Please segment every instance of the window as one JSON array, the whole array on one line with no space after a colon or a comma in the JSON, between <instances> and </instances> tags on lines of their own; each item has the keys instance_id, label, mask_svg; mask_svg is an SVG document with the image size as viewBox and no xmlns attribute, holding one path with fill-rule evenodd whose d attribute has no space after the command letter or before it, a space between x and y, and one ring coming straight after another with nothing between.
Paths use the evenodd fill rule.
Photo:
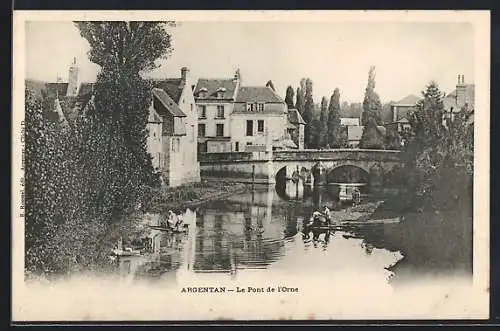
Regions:
<instances>
[{"instance_id":1,"label":"window","mask_svg":"<svg viewBox=\"0 0 500 331\"><path fill-rule=\"evenodd\" d=\"M247 142L246 145L248 146L252 146L252 142Z\"/></svg>"},{"instance_id":2,"label":"window","mask_svg":"<svg viewBox=\"0 0 500 331\"><path fill-rule=\"evenodd\" d=\"M199 118L206 118L206 107L207 106L203 105L199 107Z\"/></svg>"},{"instance_id":3,"label":"window","mask_svg":"<svg viewBox=\"0 0 500 331\"><path fill-rule=\"evenodd\" d=\"M239 150L239 142L235 142L235 151L238 152Z\"/></svg>"},{"instance_id":4,"label":"window","mask_svg":"<svg viewBox=\"0 0 500 331\"><path fill-rule=\"evenodd\" d=\"M224 136L224 124L216 124L216 135L217 137L221 137Z\"/></svg>"},{"instance_id":5,"label":"window","mask_svg":"<svg viewBox=\"0 0 500 331\"><path fill-rule=\"evenodd\" d=\"M201 137L205 137L206 133L206 125L204 124L198 124L198 136Z\"/></svg>"},{"instance_id":6,"label":"window","mask_svg":"<svg viewBox=\"0 0 500 331\"><path fill-rule=\"evenodd\" d=\"M263 112L264 108L264 104L262 103L247 103L246 106L248 112Z\"/></svg>"},{"instance_id":7,"label":"window","mask_svg":"<svg viewBox=\"0 0 500 331\"><path fill-rule=\"evenodd\" d=\"M222 105L218 105L217 108L217 117L220 118L224 118L224 106Z\"/></svg>"},{"instance_id":8,"label":"window","mask_svg":"<svg viewBox=\"0 0 500 331\"><path fill-rule=\"evenodd\" d=\"M253 121L251 120L247 120L246 123L246 135L249 136L253 136Z\"/></svg>"},{"instance_id":9,"label":"window","mask_svg":"<svg viewBox=\"0 0 500 331\"><path fill-rule=\"evenodd\" d=\"M264 131L264 120L258 120L258 131L259 133L263 133Z\"/></svg>"}]
</instances>

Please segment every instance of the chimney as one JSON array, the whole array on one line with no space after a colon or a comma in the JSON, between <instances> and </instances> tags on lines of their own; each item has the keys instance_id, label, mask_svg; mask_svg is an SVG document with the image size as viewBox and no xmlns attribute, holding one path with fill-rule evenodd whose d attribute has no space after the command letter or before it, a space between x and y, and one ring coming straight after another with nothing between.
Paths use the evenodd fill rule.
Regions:
<instances>
[{"instance_id":1,"label":"chimney","mask_svg":"<svg viewBox=\"0 0 500 331\"><path fill-rule=\"evenodd\" d=\"M460 84L461 76L459 73L458 76L457 84Z\"/></svg>"},{"instance_id":2,"label":"chimney","mask_svg":"<svg viewBox=\"0 0 500 331\"><path fill-rule=\"evenodd\" d=\"M232 80L236 81L240 81L241 77L239 68L238 70L237 68L234 75L234 79Z\"/></svg>"},{"instance_id":3,"label":"chimney","mask_svg":"<svg viewBox=\"0 0 500 331\"><path fill-rule=\"evenodd\" d=\"M74 57L73 62L69 68L68 83L67 91L66 95L69 96L75 96L77 95L78 87L79 81L78 83L79 76L78 78L79 73L79 69L76 62L76 57Z\"/></svg>"},{"instance_id":4,"label":"chimney","mask_svg":"<svg viewBox=\"0 0 500 331\"><path fill-rule=\"evenodd\" d=\"M189 72L189 69L186 67L182 67L181 70L181 78L182 84L186 84Z\"/></svg>"}]
</instances>

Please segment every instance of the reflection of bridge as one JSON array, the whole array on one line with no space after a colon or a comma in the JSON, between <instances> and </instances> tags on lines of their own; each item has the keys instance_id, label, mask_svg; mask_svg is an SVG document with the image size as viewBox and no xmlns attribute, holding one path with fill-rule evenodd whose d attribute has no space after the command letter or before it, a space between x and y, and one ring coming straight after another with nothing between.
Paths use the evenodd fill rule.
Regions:
<instances>
[{"instance_id":1,"label":"reflection of bridge","mask_svg":"<svg viewBox=\"0 0 500 331\"><path fill-rule=\"evenodd\" d=\"M383 177L383 174L401 163L400 152L391 150L349 149L332 149L330 150L302 150L255 152L206 153L200 156L200 160L202 176L211 176L259 180L273 184L279 171L285 172L286 177L291 177L296 172L312 176L315 181L322 181L327 174L342 166L359 168L369 175L371 180Z\"/></svg>"}]
</instances>

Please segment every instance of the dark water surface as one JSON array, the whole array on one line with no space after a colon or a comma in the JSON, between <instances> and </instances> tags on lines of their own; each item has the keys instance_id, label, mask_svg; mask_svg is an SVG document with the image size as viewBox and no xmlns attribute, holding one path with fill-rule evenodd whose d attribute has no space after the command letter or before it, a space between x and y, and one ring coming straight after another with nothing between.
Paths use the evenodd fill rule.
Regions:
<instances>
[{"instance_id":1,"label":"dark water surface","mask_svg":"<svg viewBox=\"0 0 500 331\"><path fill-rule=\"evenodd\" d=\"M180 270L185 274L211 274L212 279L228 277L237 282L242 273L252 270L255 277L267 277L272 279L283 273L292 273L296 275L312 273L326 277L335 277L343 273L366 273L376 275L381 282L394 285L427 277L454 274L472 275L472 220L452 221L453 227L447 226L446 218L457 218L457 215L410 215L404 224L382 224L361 226L334 232L329 235L322 234L316 239L302 233L303 224L315 210L328 206L335 213L344 211L348 206L339 204L337 196L338 187L330 186L313 189L288 181L286 187L260 186L249 187L248 192L233 195L223 200L214 200L184 214L184 220L191 225L188 233L173 235L158 232L155 242L156 254L122 259L119 263L120 275L137 280L165 280L172 277L178 280L179 276L174 274ZM377 202L383 198L364 198L364 203ZM358 218L362 213L355 214Z\"/></svg>"}]
</instances>

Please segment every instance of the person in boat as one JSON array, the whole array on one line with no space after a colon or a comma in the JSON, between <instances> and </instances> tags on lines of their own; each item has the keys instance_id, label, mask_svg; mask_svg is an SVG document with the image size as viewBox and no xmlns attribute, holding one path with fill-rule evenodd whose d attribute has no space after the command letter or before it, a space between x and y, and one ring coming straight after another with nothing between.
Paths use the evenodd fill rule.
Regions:
<instances>
[{"instance_id":1,"label":"person in boat","mask_svg":"<svg viewBox=\"0 0 500 331\"><path fill-rule=\"evenodd\" d=\"M353 195L353 204L355 205L360 203L360 192L358 188L354 188Z\"/></svg>"},{"instance_id":2,"label":"person in boat","mask_svg":"<svg viewBox=\"0 0 500 331\"><path fill-rule=\"evenodd\" d=\"M168 211L167 227L171 229L175 229L175 227L178 221L178 218L176 214L171 210Z\"/></svg>"},{"instance_id":3,"label":"person in boat","mask_svg":"<svg viewBox=\"0 0 500 331\"><path fill-rule=\"evenodd\" d=\"M178 215L177 218L174 228L177 231L182 231L184 227L184 222L182 216L183 215Z\"/></svg>"}]
</instances>

